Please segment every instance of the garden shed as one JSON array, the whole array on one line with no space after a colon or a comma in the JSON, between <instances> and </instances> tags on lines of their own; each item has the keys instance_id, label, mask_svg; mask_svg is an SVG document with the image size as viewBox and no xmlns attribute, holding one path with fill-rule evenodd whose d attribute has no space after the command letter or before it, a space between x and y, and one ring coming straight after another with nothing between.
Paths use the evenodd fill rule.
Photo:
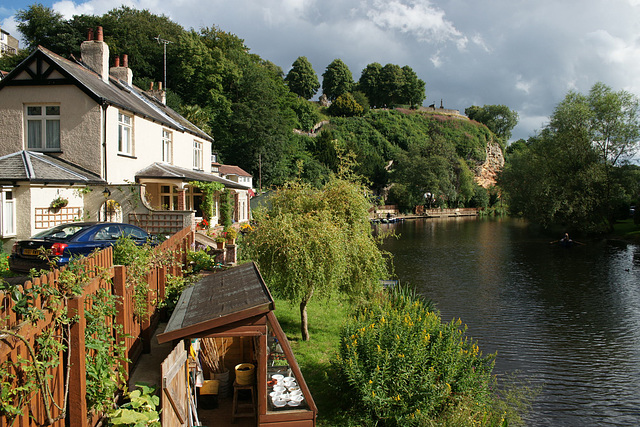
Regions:
<instances>
[{"instance_id":1,"label":"garden shed","mask_svg":"<svg viewBox=\"0 0 640 427\"><path fill-rule=\"evenodd\" d=\"M163 364L162 395L162 426L209 425L204 421L213 417L217 426L240 421L239 425L267 427L315 427L317 409L287 340L274 313L274 302L255 263L248 263L204 276L195 284L184 291L163 333L158 335L158 343L174 342L175 348Z\"/></svg>"}]
</instances>

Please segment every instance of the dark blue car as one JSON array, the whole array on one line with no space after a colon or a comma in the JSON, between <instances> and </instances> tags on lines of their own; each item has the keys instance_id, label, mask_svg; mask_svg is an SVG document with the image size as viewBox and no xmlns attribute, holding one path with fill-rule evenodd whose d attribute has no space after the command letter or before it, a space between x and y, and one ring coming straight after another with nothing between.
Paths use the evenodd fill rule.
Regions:
<instances>
[{"instance_id":1,"label":"dark blue car","mask_svg":"<svg viewBox=\"0 0 640 427\"><path fill-rule=\"evenodd\" d=\"M68 263L72 257L87 256L93 252L113 245L120 237L125 236L132 238L137 244L141 245L154 240L145 230L133 225L121 223L74 222L60 225L36 234L29 239L17 241L13 246L9 261L9 268L15 272L29 272L33 267L37 270L51 268L47 259L41 255L46 254L49 259L54 260L58 268Z\"/></svg>"}]
</instances>

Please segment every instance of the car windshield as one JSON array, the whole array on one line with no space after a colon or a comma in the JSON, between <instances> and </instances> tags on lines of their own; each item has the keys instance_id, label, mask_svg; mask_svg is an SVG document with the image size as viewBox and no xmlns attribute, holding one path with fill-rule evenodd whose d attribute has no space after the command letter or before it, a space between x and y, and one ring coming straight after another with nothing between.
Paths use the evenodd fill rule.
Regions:
<instances>
[{"instance_id":1,"label":"car windshield","mask_svg":"<svg viewBox=\"0 0 640 427\"><path fill-rule=\"evenodd\" d=\"M66 239L75 234L81 230L85 227L79 225L69 224L70 225L57 226L47 230L38 233L32 236L32 238L59 239Z\"/></svg>"}]
</instances>

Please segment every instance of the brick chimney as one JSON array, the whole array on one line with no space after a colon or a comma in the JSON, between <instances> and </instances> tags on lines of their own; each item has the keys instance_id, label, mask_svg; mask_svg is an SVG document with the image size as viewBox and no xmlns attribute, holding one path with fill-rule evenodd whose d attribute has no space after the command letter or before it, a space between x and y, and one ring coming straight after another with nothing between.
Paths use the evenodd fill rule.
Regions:
<instances>
[{"instance_id":1,"label":"brick chimney","mask_svg":"<svg viewBox=\"0 0 640 427\"><path fill-rule=\"evenodd\" d=\"M162 82L157 82L157 89L154 89L154 82L151 82L149 91L147 91L147 94L155 98L163 104L166 105L166 92L162 87Z\"/></svg>"},{"instance_id":2,"label":"brick chimney","mask_svg":"<svg viewBox=\"0 0 640 427\"><path fill-rule=\"evenodd\" d=\"M103 27L97 27L95 41L94 38L94 33L93 29L90 29L88 35L88 40L81 43L81 58L83 63L88 67L100 75L100 76L104 82L108 83L109 59L109 47L103 40Z\"/></svg>"},{"instance_id":3,"label":"brick chimney","mask_svg":"<svg viewBox=\"0 0 640 427\"><path fill-rule=\"evenodd\" d=\"M124 82L131 86L132 84L133 75L132 71L128 66L128 54L122 55L122 59L118 56L116 56L114 62L114 66L110 68L110 72L111 76Z\"/></svg>"}]
</instances>

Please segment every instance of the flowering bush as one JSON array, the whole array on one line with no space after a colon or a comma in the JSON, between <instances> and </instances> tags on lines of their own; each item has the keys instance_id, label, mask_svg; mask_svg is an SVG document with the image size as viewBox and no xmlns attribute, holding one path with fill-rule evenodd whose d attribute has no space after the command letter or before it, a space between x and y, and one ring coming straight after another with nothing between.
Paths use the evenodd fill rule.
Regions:
<instances>
[{"instance_id":1,"label":"flowering bush","mask_svg":"<svg viewBox=\"0 0 640 427\"><path fill-rule=\"evenodd\" d=\"M9 255L3 252L0 252L0 277L9 273L10 269L9 268Z\"/></svg>"},{"instance_id":2,"label":"flowering bush","mask_svg":"<svg viewBox=\"0 0 640 427\"><path fill-rule=\"evenodd\" d=\"M232 240L237 238L237 232L235 228L233 227L227 227L226 229L225 227L224 235L227 240Z\"/></svg>"},{"instance_id":3,"label":"flowering bush","mask_svg":"<svg viewBox=\"0 0 640 427\"><path fill-rule=\"evenodd\" d=\"M345 394L355 399L354 407L360 408L362 419L375 419L380 426L398 426L425 425L450 416L454 407L457 413L463 406L471 418L489 421L491 414L486 419L491 397L490 388L493 378L494 355L482 356L476 343L465 337L465 328L460 328L460 321L443 324L438 313L420 298L405 292L394 290L391 296L361 309L345 326L341 339L339 355L335 363L347 388ZM497 419L481 425L497 425L503 422L499 413Z\"/></svg>"},{"instance_id":4,"label":"flowering bush","mask_svg":"<svg viewBox=\"0 0 640 427\"><path fill-rule=\"evenodd\" d=\"M243 233L248 233L252 231L253 231L253 227L249 223L245 223L241 225L240 230Z\"/></svg>"},{"instance_id":5,"label":"flowering bush","mask_svg":"<svg viewBox=\"0 0 640 427\"><path fill-rule=\"evenodd\" d=\"M209 223L206 218L203 218L197 225L198 228L201 229L206 229L209 227Z\"/></svg>"}]
</instances>

